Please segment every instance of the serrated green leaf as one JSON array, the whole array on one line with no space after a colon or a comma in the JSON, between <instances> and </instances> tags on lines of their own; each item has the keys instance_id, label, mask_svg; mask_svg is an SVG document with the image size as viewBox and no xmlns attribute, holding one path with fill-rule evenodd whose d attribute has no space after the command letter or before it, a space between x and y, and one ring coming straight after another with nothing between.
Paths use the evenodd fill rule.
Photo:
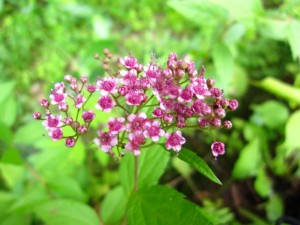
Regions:
<instances>
[{"instance_id":1,"label":"serrated green leaf","mask_svg":"<svg viewBox=\"0 0 300 225\"><path fill-rule=\"evenodd\" d=\"M169 159L169 154L160 144L156 144L150 147L152 148L147 148L142 150L140 155L138 158L138 188L144 188L152 185L157 183L159 179L165 170ZM122 160L120 168L121 183L124 189L126 194L129 195L133 189L134 181L134 156L131 154L127 154Z\"/></svg>"},{"instance_id":2,"label":"serrated green leaf","mask_svg":"<svg viewBox=\"0 0 300 225\"><path fill-rule=\"evenodd\" d=\"M173 189L161 186L152 186L152 187L145 189L132 193L132 194L128 203L128 209L126 213L127 217L128 225L137 225L135 224L144 225L180 225L184 224L195 225L208 225L212 224L198 209L197 211L197 206L188 201L184 200L184 196Z\"/></svg>"},{"instance_id":3,"label":"serrated green leaf","mask_svg":"<svg viewBox=\"0 0 300 225\"><path fill-rule=\"evenodd\" d=\"M300 125L299 127L300 121L300 110L299 110L295 112L289 117L289 118L286 124L285 131L285 139L284 146L286 146L288 150L287 150L286 154L288 155L292 153L294 149L300 149L299 137L300 129Z\"/></svg>"},{"instance_id":4,"label":"serrated green leaf","mask_svg":"<svg viewBox=\"0 0 300 225\"><path fill-rule=\"evenodd\" d=\"M105 197L102 203L101 212L101 219L102 217L104 223L107 224L119 224L123 217L124 217L126 206L128 200L126 194L125 196L124 190L121 186L117 186L117 187L111 190Z\"/></svg>"},{"instance_id":5,"label":"serrated green leaf","mask_svg":"<svg viewBox=\"0 0 300 225\"><path fill-rule=\"evenodd\" d=\"M63 225L61 224L68 225L98 225L99 221L95 212L91 207L82 203L71 200L53 200L43 204L37 207L35 211L38 217L44 221L48 225Z\"/></svg>"},{"instance_id":6,"label":"serrated green leaf","mask_svg":"<svg viewBox=\"0 0 300 225\"><path fill-rule=\"evenodd\" d=\"M179 158L190 165L203 175L212 181L218 184L222 184L221 182L216 176L204 160L191 150L184 148L182 148L178 156L178 158Z\"/></svg>"}]
</instances>

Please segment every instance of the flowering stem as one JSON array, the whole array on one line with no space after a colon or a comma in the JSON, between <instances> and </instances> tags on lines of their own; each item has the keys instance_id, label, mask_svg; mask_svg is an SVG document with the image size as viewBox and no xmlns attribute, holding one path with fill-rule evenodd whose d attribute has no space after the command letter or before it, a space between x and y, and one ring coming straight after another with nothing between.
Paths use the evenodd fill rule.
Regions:
<instances>
[{"instance_id":1,"label":"flowering stem","mask_svg":"<svg viewBox=\"0 0 300 225\"><path fill-rule=\"evenodd\" d=\"M135 156L134 159L135 160L134 163L134 186L133 191L136 192L137 192L138 188L138 156Z\"/></svg>"}]
</instances>

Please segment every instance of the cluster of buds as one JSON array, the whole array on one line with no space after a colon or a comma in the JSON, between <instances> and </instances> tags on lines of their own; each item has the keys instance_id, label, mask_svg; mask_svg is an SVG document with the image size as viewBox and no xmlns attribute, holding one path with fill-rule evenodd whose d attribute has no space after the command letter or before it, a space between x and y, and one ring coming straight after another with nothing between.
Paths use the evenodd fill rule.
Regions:
<instances>
[{"instance_id":1,"label":"cluster of buds","mask_svg":"<svg viewBox=\"0 0 300 225\"><path fill-rule=\"evenodd\" d=\"M45 119L39 112L34 113L34 118L41 120L50 137L55 141L64 138L66 146L70 147L74 146L80 135L86 133L95 116L94 110L84 108L87 102L95 93L97 98L94 108L108 113L116 109L122 110L122 115L110 118L105 128L100 128L93 142L105 152L114 155L115 150L121 155L123 148L137 156L141 153L141 149L149 146L154 143L164 139L166 149L173 149L177 154L186 140L182 135L181 130L187 127L191 127L203 129L224 128L229 129L233 126L230 120L224 120L227 110L235 110L238 106L237 100L229 100L223 97L223 91L215 87L215 80L204 78L204 66L198 74L193 62L187 58L179 59L175 53L170 53L166 66L162 67L151 61L148 65L143 65L131 55L118 59L121 68L114 73L110 73L105 77L99 77L95 84L88 84L88 79L84 76L80 78L80 82L75 78L69 75L65 75L65 81L70 84L68 90L63 82L55 84L50 96L50 100L43 99L40 104L47 110ZM216 157L225 153L225 145L221 142L215 140L211 147L212 153ZM64 136L63 131L64 126L70 126L75 133L70 136ZM57 105L59 113L55 116L50 109L50 105ZM72 116L69 112L69 107L75 108L76 113ZM105 55L109 54L106 49Z\"/></svg>"}]
</instances>

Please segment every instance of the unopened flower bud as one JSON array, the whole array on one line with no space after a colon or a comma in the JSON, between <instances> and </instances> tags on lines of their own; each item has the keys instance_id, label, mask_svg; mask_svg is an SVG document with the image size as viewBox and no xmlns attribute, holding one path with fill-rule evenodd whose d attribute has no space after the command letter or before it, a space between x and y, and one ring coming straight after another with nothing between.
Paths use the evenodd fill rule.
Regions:
<instances>
[{"instance_id":1,"label":"unopened flower bud","mask_svg":"<svg viewBox=\"0 0 300 225\"><path fill-rule=\"evenodd\" d=\"M82 83L86 83L88 80L87 76L82 76L80 79Z\"/></svg>"},{"instance_id":2,"label":"unopened flower bud","mask_svg":"<svg viewBox=\"0 0 300 225\"><path fill-rule=\"evenodd\" d=\"M40 104L41 104L42 107L47 108L48 108L50 104L48 100L46 99L42 99Z\"/></svg>"},{"instance_id":3,"label":"unopened flower bud","mask_svg":"<svg viewBox=\"0 0 300 225\"><path fill-rule=\"evenodd\" d=\"M87 127L84 125L80 125L78 129L77 130L79 134L83 134L87 132Z\"/></svg>"},{"instance_id":4,"label":"unopened flower bud","mask_svg":"<svg viewBox=\"0 0 300 225\"><path fill-rule=\"evenodd\" d=\"M70 138L66 138L65 145L68 147L73 147L74 146L76 141L75 140L73 137L68 137Z\"/></svg>"},{"instance_id":5,"label":"unopened flower bud","mask_svg":"<svg viewBox=\"0 0 300 225\"><path fill-rule=\"evenodd\" d=\"M98 53L94 53L93 57L96 59L99 59L99 54Z\"/></svg>"},{"instance_id":6,"label":"unopened flower bud","mask_svg":"<svg viewBox=\"0 0 300 225\"><path fill-rule=\"evenodd\" d=\"M69 83L71 83L72 79L72 76L70 75L65 75L64 78L65 81Z\"/></svg>"},{"instance_id":7,"label":"unopened flower bud","mask_svg":"<svg viewBox=\"0 0 300 225\"><path fill-rule=\"evenodd\" d=\"M212 118L211 123L212 126L215 127L220 127L221 125L221 120L217 118Z\"/></svg>"},{"instance_id":8,"label":"unopened flower bud","mask_svg":"<svg viewBox=\"0 0 300 225\"><path fill-rule=\"evenodd\" d=\"M214 110L215 115L220 119L224 118L226 115L226 113L224 109L222 108L218 108Z\"/></svg>"},{"instance_id":9,"label":"unopened flower bud","mask_svg":"<svg viewBox=\"0 0 300 225\"><path fill-rule=\"evenodd\" d=\"M72 130L77 130L80 126L80 124L76 121L72 121L70 124L70 126L74 129Z\"/></svg>"},{"instance_id":10,"label":"unopened flower bud","mask_svg":"<svg viewBox=\"0 0 300 225\"><path fill-rule=\"evenodd\" d=\"M208 88L212 88L215 84L215 80L211 78L209 78L209 80L208 78L206 82L208 87Z\"/></svg>"},{"instance_id":11,"label":"unopened flower bud","mask_svg":"<svg viewBox=\"0 0 300 225\"><path fill-rule=\"evenodd\" d=\"M39 112L34 112L33 114L33 118L37 120L41 119L41 113Z\"/></svg>"},{"instance_id":12,"label":"unopened flower bud","mask_svg":"<svg viewBox=\"0 0 300 225\"><path fill-rule=\"evenodd\" d=\"M227 129L231 129L232 127L232 122L228 120L227 120L223 122L223 126Z\"/></svg>"},{"instance_id":13,"label":"unopened flower bud","mask_svg":"<svg viewBox=\"0 0 300 225\"><path fill-rule=\"evenodd\" d=\"M232 100L231 101L230 99L229 104L227 108L230 110L236 110L238 106L238 101L234 99Z\"/></svg>"}]
</instances>

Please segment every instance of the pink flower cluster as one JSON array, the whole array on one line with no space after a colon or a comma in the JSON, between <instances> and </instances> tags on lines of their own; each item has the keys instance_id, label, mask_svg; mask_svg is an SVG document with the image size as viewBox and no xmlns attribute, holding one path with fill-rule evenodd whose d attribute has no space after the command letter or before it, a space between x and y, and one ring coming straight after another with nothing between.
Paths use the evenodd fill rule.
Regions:
<instances>
[{"instance_id":1,"label":"pink flower cluster","mask_svg":"<svg viewBox=\"0 0 300 225\"><path fill-rule=\"evenodd\" d=\"M165 66L160 66L151 61L147 66L139 63L137 59L130 55L123 58L119 58L118 63L122 65L121 69L103 78L98 78L96 84L87 84L87 77L81 77L80 83L73 77L69 75L65 76L65 81L69 83L69 89L73 94L68 93L64 83L56 83L50 95L50 101L45 99L40 103L46 110L46 118L42 118L40 113L34 113L34 119L44 119L43 124L49 132L49 136L55 141L64 138L66 145L70 147L74 146L79 136L87 132L90 124L95 116L93 110L86 110L85 105L93 93L98 93L95 108L105 112L111 112L114 108L118 112L122 111L122 115L110 118L105 128L99 130L93 142L105 152L113 154L115 149L120 153L123 148L137 156L141 153L141 149L149 146L153 143L163 140L167 149L172 149L178 153L186 141L180 130L186 127L191 127L204 129L223 128L231 129L232 125L231 121L224 120L227 110L235 110L238 106L237 100L229 100L223 97L223 91L215 87L214 79L205 79L204 74L205 70L203 66L199 74L195 67L194 62L187 58L179 59L175 53L171 53ZM225 153L225 145L220 142L214 142L211 148L215 157ZM74 130L75 134L71 136L63 136L63 126L69 126ZM58 105L58 110L66 116L51 114L49 105ZM68 111L72 106L78 110L75 117L70 117ZM66 101L67 97L72 101Z\"/></svg>"}]
</instances>

